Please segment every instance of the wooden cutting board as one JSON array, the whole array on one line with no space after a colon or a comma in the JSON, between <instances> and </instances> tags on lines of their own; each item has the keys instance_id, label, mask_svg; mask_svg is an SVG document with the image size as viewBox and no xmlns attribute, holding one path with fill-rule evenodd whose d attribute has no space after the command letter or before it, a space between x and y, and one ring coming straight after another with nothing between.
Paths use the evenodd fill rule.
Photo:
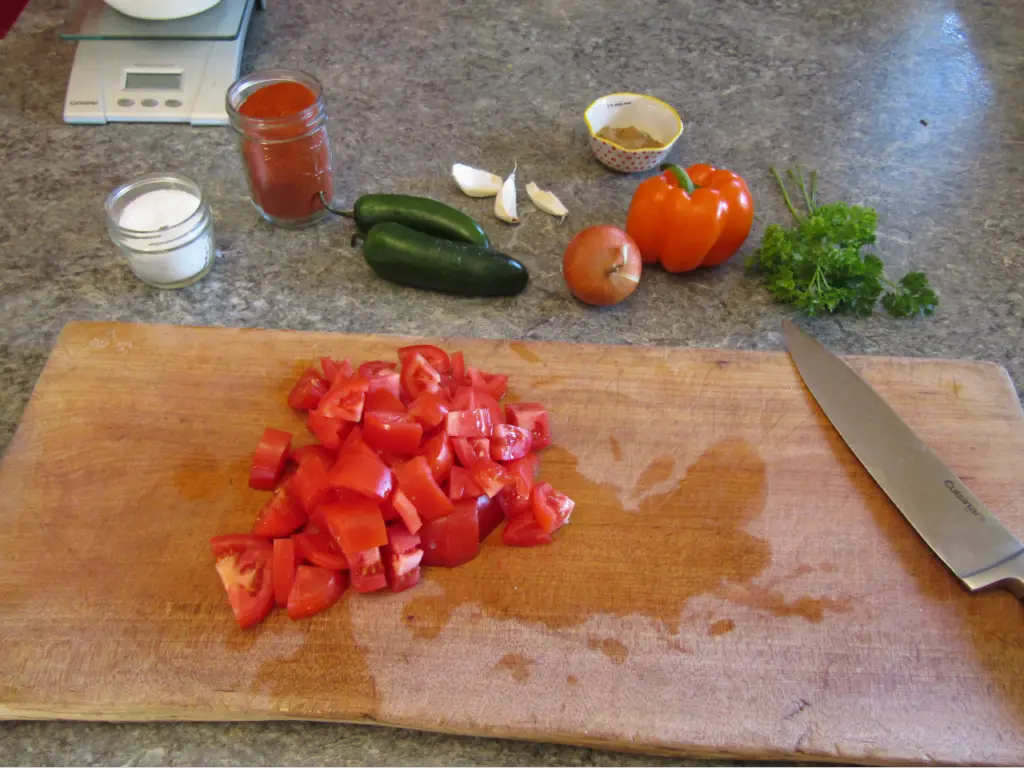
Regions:
<instances>
[{"instance_id":1,"label":"wooden cutting board","mask_svg":"<svg viewBox=\"0 0 1024 768\"><path fill-rule=\"evenodd\" d=\"M421 586L403 594L347 595L326 614L295 624L280 612L252 631L234 625L206 544L214 534L248 530L263 495L246 487L250 454L267 423L306 434L283 400L299 371L323 353L365 360L394 354L397 337L76 322L61 333L0 469L0 717L114 720L224 720L293 718L374 722L425 729L681 754L874 762L1015 763L1024 759L1024 608L1006 592L969 596L921 542L830 427L784 353L441 339L478 365L511 374L511 397L548 403L557 445L544 453L543 476L578 500L573 520L551 546L528 550L503 547L495 535L475 561L455 570L429 569ZM1024 536L1024 418L1006 371L988 363L855 357L852 362L1011 529Z\"/></svg>"}]
</instances>

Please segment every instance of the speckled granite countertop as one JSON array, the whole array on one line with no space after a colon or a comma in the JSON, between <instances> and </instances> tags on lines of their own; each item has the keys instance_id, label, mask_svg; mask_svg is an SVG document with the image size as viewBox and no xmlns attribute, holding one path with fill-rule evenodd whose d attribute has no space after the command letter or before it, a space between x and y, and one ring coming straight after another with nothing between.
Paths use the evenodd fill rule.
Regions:
<instances>
[{"instance_id":1,"label":"speckled granite countertop","mask_svg":"<svg viewBox=\"0 0 1024 768\"><path fill-rule=\"evenodd\" d=\"M570 299L560 277L560 253L574 232L589 224L621 221L636 179L609 173L589 156L581 112L594 97L616 90L648 90L680 108L687 126L674 157L686 163L712 159L747 176L766 221L786 218L766 168L796 163L821 169L823 197L873 205L879 210L879 251L893 272L924 268L942 296L939 312L930 319L821 319L807 325L838 352L956 357L995 361L1007 367L1019 391L1024 387L1024 264L1021 159L1024 142L1024 4L957 0L750 0L602 3L559 0L520 4L473 0L385 3L362 0L276 0L254 19L243 67L294 66L314 72L325 83L342 200L370 190L409 191L459 203L485 221L497 244L525 261L533 278L525 295L503 301L458 300L402 289L376 279L347 245L348 224L336 220L302 232L277 231L259 220L248 199L232 136L226 130L152 125L66 126L60 112L74 48L56 38L65 2L34 0L0 49L0 199L0 445L6 447L58 331L73 318L365 332L427 333L644 344L778 348L781 309L743 272L741 257L717 270L682 278L649 269L635 297L613 310L593 311ZM599 764L660 762L582 749L323 724L181 724L135 725L12 723L0 725L0 763L207 764ZM156 292L135 280L112 248L102 223L101 202L111 187L138 174L172 169L197 179L214 205L221 257L201 284L177 292ZM518 229L489 219L489 202L461 198L446 175L455 160L505 172L518 162L522 178L555 190L572 211L565 224L527 208Z\"/></svg>"}]
</instances>

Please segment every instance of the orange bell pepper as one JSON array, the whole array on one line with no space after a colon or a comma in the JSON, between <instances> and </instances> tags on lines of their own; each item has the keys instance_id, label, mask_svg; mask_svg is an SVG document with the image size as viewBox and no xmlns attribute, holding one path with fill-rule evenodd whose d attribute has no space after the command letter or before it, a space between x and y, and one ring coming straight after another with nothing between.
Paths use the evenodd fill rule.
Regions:
<instances>
[{"instance_id":1,"label":"orange bell pepper","mask_svg":"<svg viewBox=\"0 0 1024 768\"><path fill-rule=\"evenodd\" d=\"M626 231L637 243L644 263L660 263L667 271L677 273L720 264L735 254L750 232L754 215L752 196L744 180L733 172L703 164L692 165L686 170L674 164L664 164L663 173L642 182L635 191L626 217Z\"/></svg>"}]
</instances>

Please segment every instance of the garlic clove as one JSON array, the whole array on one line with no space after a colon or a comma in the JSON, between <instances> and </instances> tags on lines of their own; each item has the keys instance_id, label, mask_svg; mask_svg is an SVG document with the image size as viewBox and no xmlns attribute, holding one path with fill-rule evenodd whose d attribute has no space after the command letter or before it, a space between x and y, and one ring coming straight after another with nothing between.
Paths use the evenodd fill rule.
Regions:
<instances>
[{"instance_id":1,"label":"garlic clove","mask_svg":"<svg viewBox=\"0 0 1024 768\"><path fill-rule=\"evenodd\" d=\"M463 193L471 197L488 197L497 195L502 185L502 179L494 174L462 164L457 163L452 166L452 175L460 189Z\"/></svg>"},{"instance_id":2,"label":"garlic clove","mask_svg":"<svg viewBox=\"0 0 1024 768\"><path fill-rule=\"evenodd\" d=\"M494 210L496 216L501 220L510 223L519 223L519 219L517 215L515 179L516 175L516 167L505 180L498 195L496 196Z\"/></svg>"},{"instance_id":3,"label":"garlic clove","mask_svg":"<svg viewBox=\"0 0 1024 768\"><path fill-rule=\"evenodd\" d=\"M568 210L560 200L552 193L548 191L540 189L535 182L530 182L526 187L526 191L531 201L541 210L551 215L563 218L568 214Z\"/></svg>"}]
</instances>

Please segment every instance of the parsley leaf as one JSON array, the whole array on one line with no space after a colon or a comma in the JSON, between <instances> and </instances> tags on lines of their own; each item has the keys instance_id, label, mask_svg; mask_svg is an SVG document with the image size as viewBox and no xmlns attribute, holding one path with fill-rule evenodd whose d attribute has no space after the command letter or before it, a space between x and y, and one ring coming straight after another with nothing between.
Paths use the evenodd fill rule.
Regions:
<instances>
[{"instance_id":1,"label":"parsley leaf","mask_svg":"<svg viewBox=\"0 0 1024 768\"><path fill-rule=\"evenodd\" d=\"M776 170L771 168L787 205L797 222L796 226L787 228L775 223L767 227L760 246L747 262L748 268L761 276L766 287L779 302L792 304L808 315L844 313L866 316L873 312L881 295L883 308L894 316L909 317L918 313L931 315L939 301L923 272L910 272L895 285L885 278L883 261L874 253L862 253L862 249L876 242L877 214L876 209L842 203L815 205L817 174L812 171L809 190L800 168L787 171L806 204L807 212L804 216L795 209L784 182Z\"/></svg>"},{"instance_id":2,"label":"parsley leaf","mask_svg":"<svg viewBox=\"0 0 1024 768\"><path fill-rule=\"evenodd\" d=\"M899 287L883 296L882 303L885 309L892 315L902 317L911 316L919 312L928 315L932 315L939 299L930 286L926 276L920 272L909 272L899 280Z\"/></svg>"}]
</instances>

